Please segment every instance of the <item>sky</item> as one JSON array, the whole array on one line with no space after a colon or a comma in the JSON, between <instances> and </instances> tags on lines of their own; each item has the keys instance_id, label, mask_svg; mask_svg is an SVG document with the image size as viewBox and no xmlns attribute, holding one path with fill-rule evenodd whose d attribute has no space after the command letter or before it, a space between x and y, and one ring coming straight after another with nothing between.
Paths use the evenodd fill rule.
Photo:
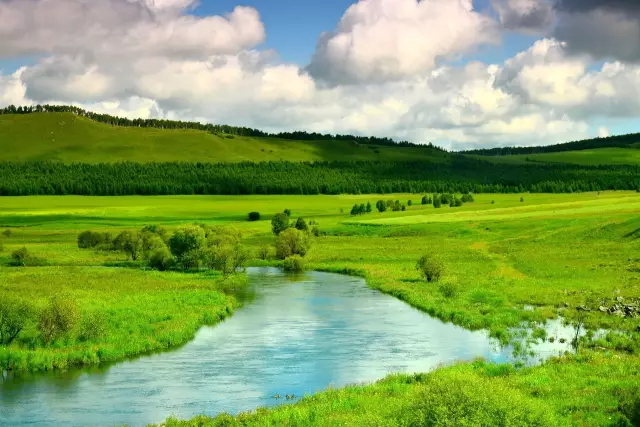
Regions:
<instances>
[{"instance_id":1,"label":"sky","mask_svg":"<svg viewBox=\"0 0 640 427\"><path fill-rule=\"evenodd\" d=\"M433 143L453 150L510 145L545 145L587 138L640 131L640 1L631 0L325 0L321 2L285 0L63 0L0 0L0 107L43 103L76 105L90 110L128 117L157 117L253 127L272 132L296 130L382 136L419 143Z\"/></svg>"}]
</instances>

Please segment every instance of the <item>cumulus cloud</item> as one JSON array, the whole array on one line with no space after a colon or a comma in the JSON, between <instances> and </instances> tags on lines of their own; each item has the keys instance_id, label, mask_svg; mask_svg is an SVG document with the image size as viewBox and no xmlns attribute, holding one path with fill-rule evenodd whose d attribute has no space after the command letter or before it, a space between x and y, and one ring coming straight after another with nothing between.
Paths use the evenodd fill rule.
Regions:
<instances>
[{"instance_id":1,"label":"cumulus cloud","mask_svg":"<svg viewBox=\"0 0 640 427\"><path fill-rule=\"evenodd\" d=\"M640 3L636 0L559 0L556 6L559 20L553 35L558 39L566 42L570 52L580 54L586 53L597 59L612 59L630 62L640 62Z\"/></svg>"},{"instance_id":2,"label":"cumulus cloud","mask_svg":"<svg viewBox=\"0 0 640 427\"><path fill-rule=\"evenodd\" d=\"M552 4L546 0L492 0L492 5L498 14L501 24L508 30L518 31L535 34L544 33L549 30L553 23L555 15Z\"/></svg>"},{"instance_id":3,"label":"cumulus cloud","mask_svg":"<svg viewBox=\"0 0 640 427\"><path fill-rule=\"evenodd\" d=\"M481 44L497 42L498 36L494 21L474 11L470 0L362 0L347 9L334 32L324 33L320 38L308 69L315 78L334 84L373 82L396 80L432 69L440 58L449 58L468 51Z\"/></svg>"}]
</instances>

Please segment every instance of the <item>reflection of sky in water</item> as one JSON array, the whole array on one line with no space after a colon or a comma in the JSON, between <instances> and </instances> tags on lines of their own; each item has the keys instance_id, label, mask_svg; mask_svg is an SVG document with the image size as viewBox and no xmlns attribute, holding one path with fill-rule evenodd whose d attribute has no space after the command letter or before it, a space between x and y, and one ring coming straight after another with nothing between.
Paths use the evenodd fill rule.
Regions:
<instances>
[{"instance_id":1,"label":"reflection of sky in water","mask_svg":"<svg viewBox=\"0 0 640 427\"><path fill-rule=\"evenodd\" d=\"M337 387L352 383L373 381L393 372L425 372L440 364L482 357L496 361L508 360L508 350L498 351L483 332L472 332L431 318L396 299L369 289L361 279L322 273L309 273L293 284L274 269L253 269L249 277L258 290L258 298L225 322L213 328L203 328L192 342L180 349L118 364L104 370L96 369L37 376L20 380L10 379L0 382L0 425L21 426L75 425L80 426L128 424L132 427L160 421L171 415L188 417L203 413L237 412L277 403L271 396L277 393L301 395L324 389L331 384ZM543 354L556 353L567 346L557 343L540 348ZM561 331L566 337L570 339L570 331Z\"/></svg>"}]
</instances>

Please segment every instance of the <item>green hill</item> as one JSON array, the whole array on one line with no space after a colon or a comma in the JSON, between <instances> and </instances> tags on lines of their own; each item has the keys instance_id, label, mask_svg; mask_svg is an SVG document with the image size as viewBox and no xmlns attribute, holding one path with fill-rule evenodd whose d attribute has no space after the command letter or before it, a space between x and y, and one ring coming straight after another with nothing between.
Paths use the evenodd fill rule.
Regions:
<instances>
[{"instance_id":1,"label":"green hill","mask_svg":"<svg viewBox=\"0 0 640 427\"><path fill-rule=\"evenodd\" d=\"M129 161L136 162L167 162L171 161L200 162L284 161L357 161L380 160L391 161L422 160L445 161L452 155L429 147L380 146L341 140L301 141L268 137L252 137L233 135L218 135L201 130L181 129L167 129L111 126L71 113L58 113L6 114L0 116L0 161L24 161L47 160L69 163L75 162L92 163Z\"/></svg>"},{"instance_id":2,"label":"green hill","mask_svg":"<svg viewBox=\"0 0 640 427\"><path fill-rule=\"evenodd\" d=\"M544 163L563 163L587 165L640 165L640 149L632 147L633 148L605 148L544 153L492 156L472 155L468 156L496 163L508 163L519 164L535 162Z\"/></svg>"}]
</instances>

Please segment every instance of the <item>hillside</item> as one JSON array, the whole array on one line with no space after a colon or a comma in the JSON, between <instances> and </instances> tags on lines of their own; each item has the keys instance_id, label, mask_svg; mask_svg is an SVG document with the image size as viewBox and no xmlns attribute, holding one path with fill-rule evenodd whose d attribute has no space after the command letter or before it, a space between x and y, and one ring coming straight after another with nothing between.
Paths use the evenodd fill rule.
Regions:
<instances>
[{"instance_id":1,"label":"hillside","mask_svg":"<svg viewBox=\"0 0 640 427\"><path fill-rule=\"evenodd\" d=\"M56 113L8 114L0 115L0 161L50 161L94 163L131 161L136 162L172 162L176 161L195 162L288 161L361 161L380 160L391 161L422 160L445 161L450 157L448 153L427 147L383 146L363 144L340 140L302 141L269 137L252 137L233 135L218 135L201 130L183 129L166 129L111 126L71 113Z\"/></svg>"},{"instance_id":2,"label":"hillside","mask_svg":"<svg viewBox=\"0 0 640 427\"><path fill-rule=\"evenodd\" d=\"M564 163L586 165L640 165L640 149L630 146L630 148L605 148L544 153L493 156L471 155L467 156L495 163L504 163L521 164L538 162L539 163Z\"/></svg>"}]
</instances>

